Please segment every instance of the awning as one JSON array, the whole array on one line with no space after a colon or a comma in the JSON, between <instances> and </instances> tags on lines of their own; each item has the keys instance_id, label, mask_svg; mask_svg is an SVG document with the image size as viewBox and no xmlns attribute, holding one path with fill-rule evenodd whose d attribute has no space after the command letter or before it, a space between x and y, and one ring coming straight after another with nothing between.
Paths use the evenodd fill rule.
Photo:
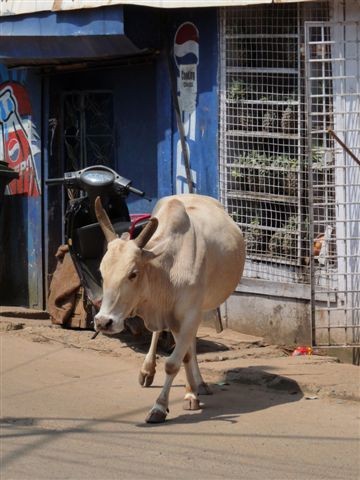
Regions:
<instances>
[{"instance_id":1,"label":"awning","mask_svg":"<svg viewBox=\"0 0 360 480\"><path fill-rule=\"evenodd\" d=\"M314 0L213 0L211 1L201 0L125 0L6 0L0 2L0 16L13 15L44 11L59 11L83 9L92 9L98 7L102 7L116 5L134 5L161 8L184 8L240 6L262 4L273 4L304 2Z\"/></svg>"},{"instance_id":2,"label":"awning","mask_svg":"<svg viewBox=\"0 0 360 480\"><path fill-rule=\"evenodd\" d=\"M142 53L124 33L123 9L119 6L114 8L90 9L83 11L40 12L19 16L4 17L0 18L0 63L21 65L34 64L49 64L97 59L110 59L125 56L132 56ZM34 3L29 0L25 3ZM44 4L44 1L35 3Z\"/></svg>"}]
</instances>

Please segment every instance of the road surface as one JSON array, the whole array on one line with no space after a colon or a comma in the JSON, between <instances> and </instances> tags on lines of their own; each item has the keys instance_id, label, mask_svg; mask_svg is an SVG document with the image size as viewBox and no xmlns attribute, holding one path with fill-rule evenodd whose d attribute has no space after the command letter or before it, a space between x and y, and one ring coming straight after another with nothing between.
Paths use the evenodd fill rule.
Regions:
<instances>
[{"instance_id":1,"label":"road surface","mask_svg":"<svg viewBox=\"0 0 360 480\"><path fill-rule=\"evenodd\" d=\"M35 337L33 341L13 335L2 333L0 337L2 378L1 389L1 461L1 480L82 479L92 480L129 479L172 479L321 480L356 480L360 479L359 422L359 404L335 399L305 399L302 394L291 394L249 385L213 385L214 395L202 398L206 406L199 412L182 411L184 372L180 372L171 393L170 413L165 425L145 425L144 419L159 391L164 376L159 365L153 388L145 389L138 386L137 379L141 358L132 354L113 357L94 352L71 348Z\"/></svg>"}]
</instances>

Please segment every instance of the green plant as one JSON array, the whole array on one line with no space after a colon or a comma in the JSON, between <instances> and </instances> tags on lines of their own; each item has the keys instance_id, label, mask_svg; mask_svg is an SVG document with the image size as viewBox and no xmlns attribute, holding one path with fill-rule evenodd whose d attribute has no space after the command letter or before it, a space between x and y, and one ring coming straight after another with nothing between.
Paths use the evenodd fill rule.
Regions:
<instances>
[{"instance_id":1,"label":"green plant","mask_svg":"<svg viewBox=\"0 0 360 480\"><path fill-rule=\"evenodd\" d=\"M319 147L315 147L311 149L312 159L312 163L314 168L320 168L324 167L324 152L323 148Z\"/></svg>"},{"instance_id":2,"label":"green plant","mask_svg":"<svg viewBox=\"0 0 360 480\"><path fill-rule=\"evenodd\" d=\"M268 252L274 256L285 256L290 257L295 255L297 238L296 233L299 227L299 220L297 215L293 215L295 216L290 216L286 224L279 230L272 235L269 241L268 246Z\"/></svg>"},{"instance_id":3,"label":"green plant","mask_svg":"<svg viewBox=\"0 0 360 480\"><path fill-rule=\"evenodd\" d=\"M292 103L297 101L297 95L295 94L290 94L286 96L283 99L283 101L287 102Z\"/></svg>"},{"instance_id":4,"label":"green plant","mask_svg":"<svg viewBox=\"0 0 360 480\"><path fill-rule=\"evenodd\" d=\"M230 172L232 179L237 182L240 182L242 190L263 193L267 193L292 196L296 194L298 183L298 176L297 172L298 164L298 158L287 155L277 155L273 156L253 150L240 155L237 159L237 164L233 166Z\"/></svg>"},{"instance_id":5,"label":"green plant","mask_svg":"<svg viewBox=\"0 0 360 480\"><path fill-rule=\"evenodd\" d=\"M246 95L249 91L249 88L246 83L242 80L233 80L228 91L228 98L231 100L240 100L244 99Z\"/></svg>"},{"instance_id":6,"label":"green plant","mask_svg":"<svg viewBox=\"0 0 360 480\"><path fill-rule=\"evenodd\" d=\"M255 216L251 221L247 231L245 231L245 238L248 251L253 251L253 252L257 250L259 245L261 242L263 234L262 230L260 227L261 224L259 216Z\"/></svg>"},{"instance_id":7,"label":"green plant","mask_svg":"<svg viewBox=\"0 0 360 480\"><path fill-rule=\"evenodd\" d=\"M295 234L298 229L298 216L291 216L288 221L287 225L285 227L286 231L284 232L282 244L282 249L284 254L288 256L293 256L296 248L296 239L297 239Z\"/></svg>"},{"instance_id":8,"label":"green plant","mask_svg":"<svg viewBox=\"0 0 360 480\"><path fill-rule=\"evenodd\" d=\"M290 156L284 155L273 157L272 162L273 167L282 168L278 173L278 185L279 189L282 188L284 194L292 196L296 193L298 185L298 174L297 176L298 159Z\"/></svg>"},{"instance_id":9,"label":"green plant","mask_svg":"<svg viewBox=\"0 0 360 480\"><path fill-rule=\"evenodd\" d=\"M239 215L238 211L234 210L230 212L229 213L229 214L234 221L234 222L238 223L239 221Z\"/></svg>"},{"instance_id":10,"label":"green plant","mask_svg":"<svg viewBox=\"0 0 360 480\"><path fill-rule=\"evenodd\" d=\"M254 150L250 152L242 155L238 157L239 164L244 166L251 167L258 167L256 168L266 167L270 165L269 160L272 157L268 157L265 153L258 153L258 152Z\"/></svg>"},{"instance_id":11,"label":"green plant","mask_svg":"<svg viewBox=\"0 0 360 480\"><path fill-rule=\"evenodd\" d=\"M295 157L295 158L288 155L279 155L271 157L270 156L271 166L282 168L285 170L296 170L298 165L298 158Z\"/></svg>"},{"instance_id":12,"label":"green plant","mask_svg":"<svg viewBox=\"0 0 360 480\"><path fill-rule=\"evenodd\" d=\"M231 171L231 177L235 180L239 180L245 177L245 174L241 172L241 171L240 167L233 167Z\"/></svg>"},{"instance_id":13,"label":"green plant","mask_svg":"<svg viewBox=\"0 0 360 480\"><path fill-rule=\"evenodd\" d=\"M285 170L291 169L294 170L298 167L298 159L287 155L282 155L270 156L264 153L260 153L254 150L248 153L240 155L237 160L240 165L247 166L263 167L264 169L273 167L282 168Z\"/></svg>"}]
</instances>

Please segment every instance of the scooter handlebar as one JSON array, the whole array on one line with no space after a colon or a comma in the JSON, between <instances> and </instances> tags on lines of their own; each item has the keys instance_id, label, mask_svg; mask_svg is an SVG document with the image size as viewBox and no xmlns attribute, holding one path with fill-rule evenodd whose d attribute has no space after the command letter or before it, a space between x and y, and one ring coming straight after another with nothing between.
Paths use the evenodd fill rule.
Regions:
<instances>
[{"instance_id":1,"label":"scooter handlebar","mask_svg":"<svg viewBox=\"0 0 360 480\"><path fill-rule=\"evenodd\" d=\"M79 172L73 172L69 173L65 173L65 177L52 178L45 180L45 184L49 186L54 185L63 185L67 187L68 188L80 188L79 181Z\"/></svg>"},{"instance_id":2,"label":"scooter handlebar","mask_svg":"<svg viewBox=\"0 0 360 480\"><path fill-rule=\"evenodd\" d=\"M150 201L152 200L145 196L145 192L132 186L131 181L125 178L118 175L114 185L114 190L119 190L123 192L127 195L129 194L127 193L132 193L136 195L146 199L146 200Z\"/></svg>"},{"instance_id":3,"label":"scooter handlebar","mask_svg":"<svg viewBox=\"0 0 360 480\"><path fill-rule=\"evenodd\" d=\"M129 186L127 187L129 191L141 197L150 202L152 202L152 199L146 196L145 192L142 191L131 186Z\"/></svg>"},{"instance_id":4,"label":"scooter handlebar","mask_svg":"<svg viewBox=\"0 0 360 480\"><path fill-rule=\"evenodd\" d=\"M142 191L136 188L129 185L128 187L127 187L129 191L139 196L143 197L145 196L145 192Z\"/></svg>"},{"instance_id":5,"label":"scooter handlebar","mask_svg":"<svg viewBox=\"0 0 360 480\"><path fill-rule=\"evenodd\" d=\"M52 178L45 181L46 185L50 186L53 185L63 185L69 188L79 188L87 191L91 186L91 189L102 187L109 187L119 194L124 194L126 195L130 192L136 195L151 201L152 200L145 196L145 192L132 186L130 180L117 174L113 171L111 169L102 167L100 170L107 170L112 171L115 177L112 184L112 187L110 187L112 180L107 179L107 185L99 185L93 184L93 180L89 183L85 182L85 178L82 178L87 171L90 170L90 174L92 169L96 172L96 167L89 167L82 171L66 173L64 177Z\"/></svg>"},{"instance_id":6,"label":"scooter handlebar","mask_svg":"<svg viewBox=\"0 0 360 480\"><path fill-rule=\"evenodd\" d=\"M52 178L45 181L45 184L48 185L60 185L64 184L65 179L62 177L58 177L60 178Z\"/></svg>"}]
</instances>

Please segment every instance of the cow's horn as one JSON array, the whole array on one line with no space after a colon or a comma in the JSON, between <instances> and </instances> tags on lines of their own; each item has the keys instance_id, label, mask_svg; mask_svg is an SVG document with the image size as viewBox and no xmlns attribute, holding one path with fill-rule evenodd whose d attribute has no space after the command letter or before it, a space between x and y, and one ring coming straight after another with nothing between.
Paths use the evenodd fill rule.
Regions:
<instances>
[{"instance_id":1,"label":"cow's horn","mask_svg":"<svg viewBox=\"0 0 360 480\"><path fill-rule=\"evenodd\" d=\"M97 219L106 239L108 243L109 242L119 237L115 231L107 214L102 205L101 198L98 196L95 201L95 211Z\"/></svg>"},{"instance_id":2,"label":"cow's horn","mask_svg":"<svg viewBox=\"0 0 360 480\"><path fill-rule=\"evenodd\" d=\"M158 226L158 220L156 217L152 217L142 231L139 236L135 238L135 242L138 247L143 249L155 232Z\"/></svg>"}]
</instances>

